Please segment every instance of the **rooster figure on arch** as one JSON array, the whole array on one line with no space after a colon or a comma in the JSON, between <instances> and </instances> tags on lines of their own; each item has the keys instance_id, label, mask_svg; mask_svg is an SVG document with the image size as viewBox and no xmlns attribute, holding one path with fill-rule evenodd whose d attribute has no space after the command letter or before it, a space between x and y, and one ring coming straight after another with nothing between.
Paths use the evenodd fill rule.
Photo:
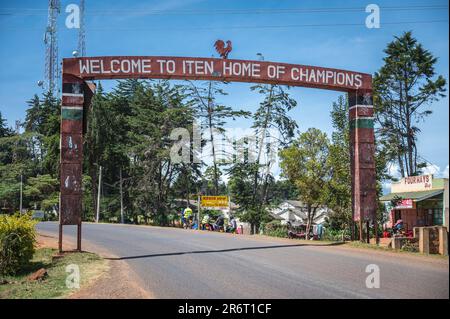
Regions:
<instances>
[{"instance_id":1,"label":"rooster figure on arch","mask_svg":"<svg viewBox=\"0 0 450 319\"><path fill-rule=\"evenodd\" d=\"M228 54L232 51L232 44L230 40L229 39L226 43L227 45L225 46L225 42L222 40L217 40L214 45L216 50L224 60L228 58Z\"/></svg>"}]
</instances>

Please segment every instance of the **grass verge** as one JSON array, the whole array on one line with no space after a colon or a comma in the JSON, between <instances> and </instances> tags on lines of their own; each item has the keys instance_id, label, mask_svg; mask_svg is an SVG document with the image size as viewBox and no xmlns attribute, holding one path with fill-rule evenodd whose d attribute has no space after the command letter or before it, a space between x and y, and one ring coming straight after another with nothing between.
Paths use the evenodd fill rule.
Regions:
<instances>
[{"instance_id":1,"label":"grass verge","mask_svg":"<svg viewBox=\"0 0 450 319\"><path fill-rule=\"evenodd\" d=\"M78 289L69 289L66 285L66 277L71 274L66 271L66 267L71 264L78 265L80 273L80 287L86 286L102 274L107 271L108 267L107 262L96 254L85 252L72 252L63 254L61 257L53 258L57 253L57 249L47 248L37 248L31 263L14 276L6 276L0 277L0 299L38 299L61 298L67 297L72 293L78 291ZM27 280L28 276L41 268L45 268L48 274L45 278L39 281L31 281Z\"/></svg>"},{"instance_id":2,"label":"grass verge","mask_svg":"<svg viewBox=\"0 0 450 319\"><path fill-rule=\"evenodd\" d=\"M415 256L424 257L424 256L438 259L448 259L448 256L437 254L423 254L419 252L400 249L396 250L393 249L385 246L380 246L378 245L365 243L357 241L352 241L354 242L346 242L345 245L347 247L358 248L376 250L380 251L384 251L394 253L398 253L407 255L411 255Z\"/></svg>"}]
</instances>

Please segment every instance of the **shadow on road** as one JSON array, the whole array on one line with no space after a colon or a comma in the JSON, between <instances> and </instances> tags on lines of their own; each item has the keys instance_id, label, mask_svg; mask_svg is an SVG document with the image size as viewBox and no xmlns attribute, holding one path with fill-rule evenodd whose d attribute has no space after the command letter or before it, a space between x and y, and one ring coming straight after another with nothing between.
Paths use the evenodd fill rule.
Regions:
<instances>
[{"instance_id":1,"label":"shadow on road","mask_svg":"<svg viewBox=\"0 0 450 319\"><path fill-rule=\"evenodd\" d=\"M137 259L158 257L171 256L190 254L197 254L214 253L231 252L235 251L256 250L263 249L286 248L292 247L311 246L335 246L344 244L344 242L335 242L337 243L323 244L296 244L278 245L266 246L248 247L236 248L213 250L209 250L189 251L179 252L165 253L151 254L135 256L118 257L114 257L106 258L104 259L113 260L122 260Z\"/></svg>"}]
</instances>

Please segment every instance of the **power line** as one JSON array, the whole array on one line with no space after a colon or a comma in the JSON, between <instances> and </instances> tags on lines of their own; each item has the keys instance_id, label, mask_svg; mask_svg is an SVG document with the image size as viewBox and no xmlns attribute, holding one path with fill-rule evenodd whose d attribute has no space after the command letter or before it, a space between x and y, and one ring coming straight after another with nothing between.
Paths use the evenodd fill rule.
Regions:
<instances>
[{"instance_id":1,"label":"power line","mask_svg":"<svg viewBox=\"0 0 450 319\"><path fill-rule=\"evenodd\" d=\"M360 12L365 12L365 7L339 7L323 8L299 8L271 9L267 8L261 9L217 9L167 10L89 10L88 15L166 15L231 15L260 14L290 14L313 13L337 13ZM413 11L436 10L448 10L449 6L447 5L418 5L414 6L388 6L380 7L380 10L385 11ZM25 8L5 8L0 10L7 12L0 12L0 15L45 15L45 9Z\"/></svg>"},{"instance_id":2,"label":"power line","mask_svg":"<svg viewBox=\"0 0 450 319\"><path fill-rule=\"evenodd\" d=\"M333 27L340 26L338 27L353 26L365 26L365 23L332 23L328 24L306 24L284 25L271 25L249 26L221 26L213 27L215 26L199 27L146 27L138 28L140 27L120 28L90 28L89 31L95 31L120 30L124 31L145 30L205 30L228 29L271 29L290 28L313 27ZM413 24L417 24L440 23L449 22L449 20L429 20L427 21L411 21L389 22L383 22L382 25L392 25Z\"/></svg>"},{"instance_id":3,"label":"power line","mask_svg":"<svg viewBox=\"0 0 450 319\"><path fill-rule=\"evenodd\" d=\"M223 26L187 27L189 26L183 27L127 27L121 28L121 27L93 28L87 28L87 31L150 31L155 30L170 31L201 30L209 30L232 29L274 29L312 27L358 27L366 25L360 22L358 23L340 23L318 24L306 24L284 25L270 25L248 26L241 25L239 26ZM447 23L450 21L449 20L434 20L412 21L404 21L384 22L380 25L396 25L419 24ZM3 30L38 30L35 28L9 28L7 27Z\"/></svg>"},{"instance_id":4,"label":"power line","mask_svg":"<svg viewBox=\"0 0 450 319\"><path fill-rule=\"evenodd\" d=\"M417 157L427 163L432 165L433 166L434 166L440 169L440 166L439 166L432 162L428 160L422 156L418 154Z\"/></svg>"}]
</instances>

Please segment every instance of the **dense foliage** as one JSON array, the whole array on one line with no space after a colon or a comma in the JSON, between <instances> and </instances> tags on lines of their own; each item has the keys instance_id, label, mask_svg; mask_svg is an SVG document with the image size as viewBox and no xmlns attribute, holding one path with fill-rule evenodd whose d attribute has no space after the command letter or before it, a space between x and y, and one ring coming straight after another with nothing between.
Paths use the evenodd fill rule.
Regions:
<instances>
[{"instance_id":1,"label":"dense foliage","mask_svg":"<svg viewBox=\"0 0 450 319\"><path fill-rule=\"evenodd\" d=\"M17 273L23 267L27 265L32 258L34 253L35 235L35 222L26 214L12 216L0 215L0 275L13 274Z\"/></svg>"},{"instance_id":2,"label":"dense foliage","mask_svg":"<svg viewBox=\"0 0 450 319\"><path fill-rule=\"evenodd\" d=\"M399 172L402 177L416 175L420 175L422 170L427 164L418 150L418 136L420 132L419 123L433 112L429 107L431 103L445 96L446 86L446 81L441 75L437 76L435 70L437 59L414 38L411 32L406 32L388 44L384 52L387 55L383 58L384 64L375 75L373 80L375 93L374 104L376 111L376 119L379 124L378 135L379 139L385 148L390 161L397 164Z\"/></svg>"}]
</instances>

